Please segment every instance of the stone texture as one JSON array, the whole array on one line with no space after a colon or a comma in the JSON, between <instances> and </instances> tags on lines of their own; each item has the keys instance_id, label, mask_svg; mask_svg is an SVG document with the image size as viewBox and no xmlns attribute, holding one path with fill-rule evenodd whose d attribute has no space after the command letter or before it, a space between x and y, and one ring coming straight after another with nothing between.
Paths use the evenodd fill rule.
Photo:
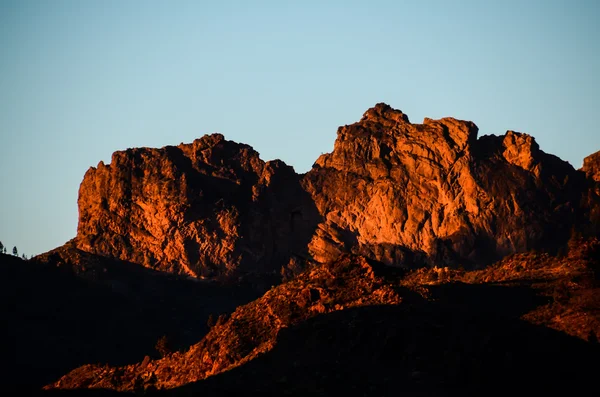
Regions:
<instances>
[{"instance_id":1,"label":"stone texture","mask_svg":"<svg viewBox=\"0 0 600 397\"><path fill-rule=\"evenodd\" d=\"M425 119L422 124L411 124L407 116L385 104L379 104L367 111L358 123L341 127L332 153L322 155L302 181L304 187L312 196L323 218L308 247L314 260L325 262L349 251L379 260L391 265L425 261L438 264L457 265L487 264L507 254L529 250L555 247L566 241L578 213L579 200L586 187L581 175L565 162L540 150L532 136L511 131L502 136L485 136L477 139L478 127L471 122L447 118L439 120Z\"/></svg>"},{"instance_id":2,"label":"stone texture","mask_svg":"<svg viewBox=\"0 0 600 397\"><path fill-rule=\"evenodd\" d=\"M598 151L584 158L582 170L586 173L587 176L597 182L600 182L600 151Z\"/></svg>"},{"instance_id":3,"label":"stone texture","mask_svg":"<svg viewBox=\"0 0 600 397\"><path fill-rule=\"evenodd\" d=\"M511 131L502 136L479 136L476 124L452 118L425 119L422 124L413 124L405 114L382 103L368 110L359 122L339 128L333 152L320 156L307 174L299 175L281 161L264 162L250 146L225 140L221 134L207 135L191 143L157 149L139 148L115 153L109 165L101 163L87 172L79 190L79 226L75 243L78 249L141 264L155 269L198 277L234 280L250 274L278 276L283 267L285 277L291 277L311 262L326 263L345 253L359 254L395 266L417 267L425 265L484 266L509 254L531 250L558 250L581 224L581 234L597 234L600 200L585 176L557 157L544 153L530 135ZM597 155L583 167L594 175Z\"/></svg>"},{"instance_id":4,"label":"stone texture","mask_svg":"<svg viewBox=\"0 0 600 397\"><path fill-rule=\"evenodd\" d=\"M277 271L288 262L292 253L302 255L311 232L311 222L316 216L311 200L299 185L299 178L292 168L280 161L263 162L250 146L227 141L221 134L205 135L191 144L165 147L161 149L139 148L114 153L110 165L100 164L86 173L79 192L79 223L75 245L83 250L137 263L159 270L199 277L227 279L254 272L265 273Z\"/></svg>"},{"instance_id":5,"label":"stone texture","mask_svg":"<svg viewBox=\"0 0 600 397\"><path fill-rule=\"evenodd\" d=\"M588 179L588 188L584 198L582 201L581 206L587 210L588 216L578 226L578 231L584 235L593 235L600 236L600 150L584 158L583 165L581 171L585 173Z\"/></svg>"}]
</instances>

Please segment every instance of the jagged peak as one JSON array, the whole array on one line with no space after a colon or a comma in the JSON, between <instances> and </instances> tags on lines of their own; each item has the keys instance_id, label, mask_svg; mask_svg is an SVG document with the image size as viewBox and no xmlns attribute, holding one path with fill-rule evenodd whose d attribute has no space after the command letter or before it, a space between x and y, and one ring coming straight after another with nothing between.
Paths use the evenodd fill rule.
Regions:
<instances>
[{"instance_id":1,"label":"jagged peak","mask_svg":"<svg viewBox=\"0 0 600 397\"><path fill-rule=\"evenodd\" d=\"M520 144L525 144L528 146L540 148L533 136L526 133L516 131L512 130L507 130L504 136L504 141L508 140L516 142Z\"/></svg>"},{"instance_id":2,"label":"jagged peak","mask_svg":"<svg viewBox=\"0 0 600 397\"><path fill-rule=\"evenodd\" d=\"M539 176L539 167L535 168L539 161L539 146L535 140L531 135L510 130L508 130L503 138L502 145L504 149L503 154L504 158L510 163L518 166L526 170L533 171L535 175Z\"/></svg>"},{"instance_id":3,"label":"jagged peak","mask_svg":"<svg viewBox=\"0 0 600 397\"><path fill-rule=\"evenodd\" d=\"M206 134L201 137L194 140L192 144L192 145L197 146L213 146L221 142L226 141L226 140L223 134L219 133L212 133L210 134ZM186 145L190 145L188 144L181 143L180 146Z\"/></svg>"},{"instance_id":4,"label":"jagged peak","mask_svg":"<svg viewBox=\"0 0 600 397\"><path fill-rule=\"evenodd\" d=\"M588 177L600 183L600 150L584 158L583 163L582 171L584 171Z\"/></svg>"},{"instance_id":5,"label":"jagged peak","mask_svg":"<svg viewBox=\"0 0 600 397\"><path fill-rule=\"evenodd\" d=\"M234 142L236 141L227 140L223 134L216 132L214 133L206 134L190 143L180 143L177 147L187 153L191 151L195 152L204 150L214 148L220 145L224 145L241 149L249 149L254 152L254 149L249 145L242 143Z\"/></svg>"},{"instance_id":6,"label":"jagged peak","mask_svg":"<svg viewBox=\"0 0 600 397\"><path fill-rule=\"evenodd\" d=\"M364 121L382 119L393 120L399 122L403 122L410 123L408 116L400 110L392 108L391 106L385 103L381 102L376 104L375 106L367 110L363 115L361 121Z\"/></svg>"},{"instance_id":7,"label":"jagged peak","mask_svg":"<svg viewBox=\"0 0 600 397\"><path fill-rule=\"evenodd\" d=\"M584 164L588 163L592 163L598 161L600 161L600 150L598 151L596 151L596 152L589 155L584 158Z\"/></svg>"}]
</instances>

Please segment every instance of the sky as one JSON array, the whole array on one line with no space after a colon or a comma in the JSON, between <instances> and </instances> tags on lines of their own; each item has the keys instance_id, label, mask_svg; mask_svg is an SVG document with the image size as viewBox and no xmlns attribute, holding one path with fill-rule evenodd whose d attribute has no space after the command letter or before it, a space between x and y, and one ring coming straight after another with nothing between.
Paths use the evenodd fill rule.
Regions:
<instances>
[{"instance_id":1,"label":"sky","mask_svg":"<svg viewBox=\"0 0 600 397\"><path fill-rule=\"evenodd\" d=\"M264 160L280 158L300 172L308 171L318 156L332 150L338 126L357 122L366 110L381 101L405 112L413 123L448 116L476 122L482 135L519 131L533 135L541 148L581 168L583 157L600 149L598 114L600 101L600 1L494 1L400 1L311 1L248 1L0 0L0 240L11 252L14 245L25 255L39 254L62 245L76 235L78 187L87 169L102 160L109 164L112 152L132 147L159 147L191 142L206 133L221 132L227 139L252 145Z\"/></svg>"}]
</instances>

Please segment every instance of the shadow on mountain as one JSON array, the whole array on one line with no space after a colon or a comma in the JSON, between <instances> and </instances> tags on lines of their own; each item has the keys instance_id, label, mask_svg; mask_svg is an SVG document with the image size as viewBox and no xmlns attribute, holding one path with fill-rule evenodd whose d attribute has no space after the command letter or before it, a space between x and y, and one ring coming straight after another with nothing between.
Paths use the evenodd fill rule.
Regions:
<instances>
[{"instance_id":1,"label":"shadow on mountain","mask_svg":"<svg viewBox=\"0 0 600 397\"><path fill-rule=\"evenodd\" d=\"M2 350L6 351L4 357L14 357L2 375L3 385L26 392L38 389L78 366L89 363L103 363L119 365L142 361L146 355L157 359L160 353L155 349L159 337L167 336L163 349L181 350L198 341L208 331L207 322L208 317L230 312L238 306L256 298L257 293L248 288L240 287L236 288L188 280L184 278L152 271L137 265L100 257L77 250L63 248L42 256L33 261L24 261L8 255L0 255L0 281L3 306L1 315L8 332L2 341Z\"/></svg>"},{"instance_id":2,"label":"shadow on mountain","mask_svg":"<svg viewBox=\"0 0 600 397\"><path fill-rule=\"evenodd\" d=\"M441 302L450 309L462 311L467 311L472 315L488 315L493 314L499 317L517 319L524 314L536 308L549 302L549 298L538 294L535 290L530 287L534 280L527 280L505 285L501 283L479 284L469 284L458 282L427 286L431 299L437 302Z\"/></svg>"},{"instance_id":3,"label":"shadow on mountain","mask_svg":"<svg viewBox=\"0 0 600 397\"><path fill-rule=\"evenodd\" d=\"M173 389L158 391L150 384L144 384L139 392L169 396L278 395L301 396L313 395L422 396L497 395L532 393L538 394L562 392L577 396L597 386L596 374L600 348L597 343L588 342L545 327L533 325L520 319L523 315L548 302L550 298L538 295L539 291L530 286L535 280L525 280L477 285L454 282L438 285L427 285L423 291L427 298L410 289L398 288L403 301L399 304L363 306L322 314L280 331L273 349L240 366L200 381ZM67 396L111 396L120 394L105 390L55 390L40 394ZM390 280L401 276L402 270L373 265L373 272ZM197 365L186 362L180 365Z\"/></svg>"},{"instance_id":4,"label":"shadow on mountain","mask_svg":"<svg viewBox=\"0 0 600 397\"><path fill-rule=\"evenodd\" d=\"M30 392L29 396L37 396L50 397L54 396L65 397L120 397L135 396L135 393L118 392L113 390L101 389L77 389L75 390L61 390L35 391Z\"/></svg>"},{"instance_id":5,"label":"shadow on mountain","mask_svg":"<svg viewBox=\"0 0 600 397\"><path fill-rule=\"evenodd\" d=\"M547 328L532 325L517 318L540 302L531 293L520 287L478 286L451 284L436 292L446 294L450 303L437 301L385 306L360 307L318 316L281 332L274 349L245 365L195 383L171 391L176 396L206 395L367 395L371 396L406 395L412 396L493 395L528 391L545 392L568 391L575 394L597 386L596 367L600 354L598 346Z\"/></svg>"}]
</instances>

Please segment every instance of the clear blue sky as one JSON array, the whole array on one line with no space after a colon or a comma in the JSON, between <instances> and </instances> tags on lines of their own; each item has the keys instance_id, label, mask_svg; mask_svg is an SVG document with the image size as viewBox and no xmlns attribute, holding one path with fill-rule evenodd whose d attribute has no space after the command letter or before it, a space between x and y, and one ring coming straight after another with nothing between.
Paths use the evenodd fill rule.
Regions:
<instances>
[{"instance_id":1,"label":"clear blue sky","mask_svg":"<svg viewBox=\"0 0 600 397\"><path fill-rule=\"evenodd\" d=\"M584 156L600 149L599 111L600 107L600 1L324 1L107 1L14 0L0 2L0 187L0 241L27 254L39 254L62 244L76 235L78 186L86 170L101 160L109 162L112 151L141 146L159 147L190 141L206 133L221 132L229 139L253 145L265 160L280 158L304 173L319 155L332 149L338 125L351 124L378 101L405 111L413 122L448 116L475 121L482 134L503 134L508 128L533 134L543 150L558 155L579 169Z\"/></svg>"}]
</instances>

